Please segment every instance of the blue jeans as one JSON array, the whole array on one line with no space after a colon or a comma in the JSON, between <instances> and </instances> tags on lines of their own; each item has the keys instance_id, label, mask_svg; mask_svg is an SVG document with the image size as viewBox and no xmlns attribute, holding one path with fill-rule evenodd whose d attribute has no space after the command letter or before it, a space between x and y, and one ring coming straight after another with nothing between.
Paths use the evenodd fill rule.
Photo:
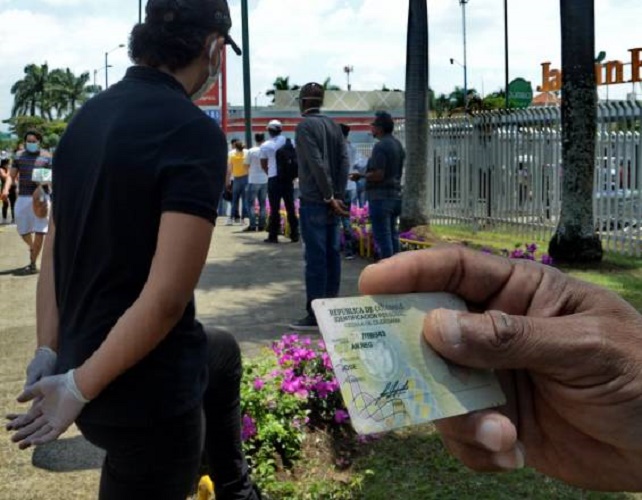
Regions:
<instances>
[{"instance_id":1,"label":"blue jeans","mask_svg":"<svg viewBox=\"0 0 642 500\"><path fill-rule=\"evenodd\" d=\"M232 211L231 216L233 219L246 218L248 214L247 197L246 192L248 184L248 176L242 176L244 177L235 178L233 183L232 190L233 199L232 200ZM239 216L239 202L241 202L242 209L241 216Z\"/></svg>"},{"instance_id":2,"label":"blue jeans","mask_svg":"<svg viewBox=\"0 0 642 500\"><path fill-rule=\"evenodd\" d=\"M318 203L301 200L300 212L301 232L305 246L305 274L307 301L306 306L308 314L312 315L311 302L316 299L337 297L339 293L341 274L340 239L340 220L330 210L327 204L323 202Z\"/></svg>"},{"instance_id":3,"label":"blue jeans","mask_svg":"<svg viewBox=\"0 0 642 500\"><path fill-rule=\"evenodd\" d=\"M266 203L268 186L266 182L265 184L249 184L247 189L248 197L248 205L250 224L250 228L259 228L257 227L265 228L266 224L266 218L267 214L266 207ZM257 220L257 215L255 209L255 202L258 198L259 210L258 223Z\"/></svg>"},{"instance_id":4,"label":"blue jeans","mask_svg":"<svg viewBox=\"0 0 642 500\"><path fill-rule=\"evenodd\" d=\"M400 216L402 203L400 199L382 199L380 200L369 200L369 208L373 234L375 242L379 250L381 259L388 258L399 252L398 216Z\"/></svg>"}]
</instances>

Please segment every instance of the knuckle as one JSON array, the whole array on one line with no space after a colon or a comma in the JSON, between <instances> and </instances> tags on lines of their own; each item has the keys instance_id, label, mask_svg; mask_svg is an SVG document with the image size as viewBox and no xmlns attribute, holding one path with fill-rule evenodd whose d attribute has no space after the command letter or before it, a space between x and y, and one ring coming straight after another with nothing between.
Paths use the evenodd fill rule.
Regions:
<instances>
[{"instance_id":1,"label":"knuckle","mask_svg":"<svg viewBox=\"0 0 642 500\"><path fill-rule=\"evenodd\" d=\"M496 350L511 350L518 340L530 334L531 324L526 317L522 321L518 321L515 317L499 311L489 311L484 314L490 319L492 327L492 333L490 339L491 346Z\"/></svg>"}]
</instances>

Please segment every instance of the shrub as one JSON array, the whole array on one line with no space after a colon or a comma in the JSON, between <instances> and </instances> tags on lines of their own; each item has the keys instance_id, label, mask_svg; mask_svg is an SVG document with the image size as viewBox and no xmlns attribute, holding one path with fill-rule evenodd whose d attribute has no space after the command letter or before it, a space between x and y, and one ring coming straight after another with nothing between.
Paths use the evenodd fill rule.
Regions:
<instances>
[{"instance_id":1,"label":"shrub","mask_svg":"<svg viewBox=\"0 0 642 500\"><path fill-rule=\"evenodd\" d=\"M279 469L290 467L299 457L307 429L314 428L331 431L341 428L347 429L349 418L341 397L338 383L332 371L332 365L322 340L314 343L308 338L302 338L295 334L282 336L265 355L246 363L241 390L241 396L244 449L256 480L263 488L276 481L276 474Z\"/></svg>"}]
</instances>

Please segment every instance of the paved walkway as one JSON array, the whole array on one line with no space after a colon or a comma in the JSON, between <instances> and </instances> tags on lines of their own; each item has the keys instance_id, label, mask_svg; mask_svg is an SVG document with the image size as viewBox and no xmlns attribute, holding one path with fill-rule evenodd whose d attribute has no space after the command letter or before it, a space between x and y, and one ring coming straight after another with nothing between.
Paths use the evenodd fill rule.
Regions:
<instances>
[{"instance_id":1,"label":"paved walkway","mask_svg":"<svg viewBox=\"0 0 642 500\"><path fill-rule=\"evenodd\" d=\"M216 228L209 256L196 293L198 318L207 326L224 327L236 335L246 355L251 356L289 330L288 323L304 315L305 295L303 276L302 245L283 238L280 245L263 244L266 233L242 233L238 226ZM0 430L0 500L13 500L17 498L64 500L95 498L101 456L80 437L74 428L57 442L36 450L21 452L9 443L9 434ZM15 226L0 226L0 360L0 411L2 415L20 408L14 401L24 382L24 371L35 346L35 291L37 278L16 276L13 272L29 263L26 247L15 231ZM359 275L366 263L359 259L343 263L342 295L356 295Z\"/></svg>"}]
</instances>

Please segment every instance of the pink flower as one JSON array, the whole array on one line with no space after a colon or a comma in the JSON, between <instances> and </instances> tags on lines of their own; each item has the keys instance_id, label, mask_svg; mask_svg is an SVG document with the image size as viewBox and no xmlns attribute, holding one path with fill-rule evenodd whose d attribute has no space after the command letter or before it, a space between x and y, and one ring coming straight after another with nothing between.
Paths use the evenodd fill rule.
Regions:
<instances>
[{"instance_id":1,"label":"pink flower","mask_svg":"<svg viewBox=\"0 0 642 500\"><path fill-rule=\"evenodd\" d=\"M350 417L347 411L341 409L337 409L335 412L334 417L334 421L338 424L340 425L346 422L350 419Z\"/></svg>"},{"instance_id":2,"label":"pink flower","mask_svg":"<svg viewBox=\"0 0 642 500\"><path fill-rule=\"evenodd\" d=\"M328 354L324 352L322 355L322 359L324 367L329 370L333 370L333 366L330 358Z\"/></svg>"},{"instance_id":3,"label":"pink flower","mask_svg":"<svg viewBox=\"0 0 642 500\"><path fill-rule=\"evenodd\" d=\"M242 425L241 436L243 441L247 441L253 437L257 434L256 426L254 420L247 414L242 417Z\"/></svg>"},{"instance_id":4,"label":"pink flower","mask_svg":"<svg viewBox=\"0 0 642 500\"><path fill-rule=\"evenodd\" d=\"M256 391L260 390L265 386L265 382L260 378L256 378L254 381L253 386Z\"/></svg>"},{"instance_id":5,"label":"pink flower","mask_svg":"<svg viewBox=\"0 0 642 500\"><path fill-rule=\"evenodd\" d=\"M549 254L543 254L541 258L541 263L547 265L552 266L554 262L553 263L553 258L548 255Z\"/></svg>"}]
</instances>

